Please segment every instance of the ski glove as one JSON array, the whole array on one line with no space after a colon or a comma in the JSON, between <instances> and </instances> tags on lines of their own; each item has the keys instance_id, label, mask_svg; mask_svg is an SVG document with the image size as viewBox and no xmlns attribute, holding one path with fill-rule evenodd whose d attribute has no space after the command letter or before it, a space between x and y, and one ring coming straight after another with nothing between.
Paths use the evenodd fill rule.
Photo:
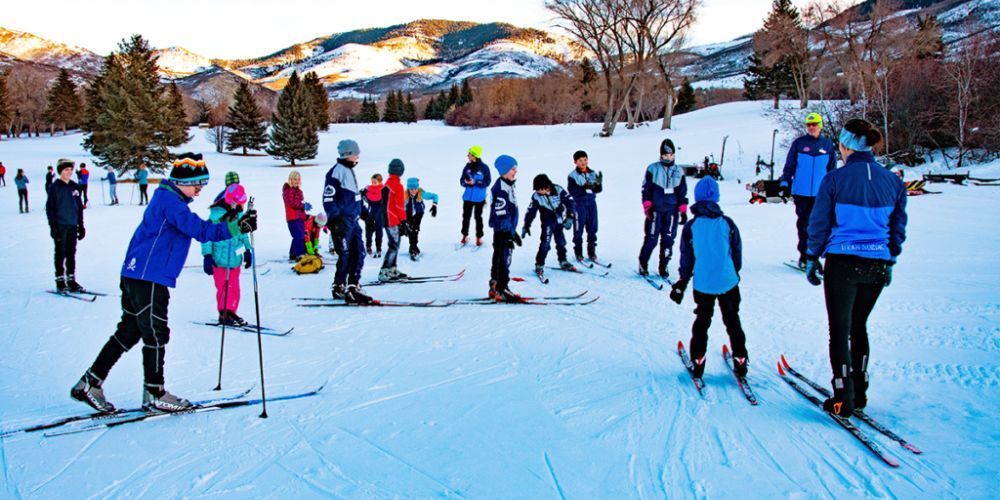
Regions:
<instances>
[{"instance_id":1,"label":"ski glove","mask_svg":"<svg viewBox=\"0 0 1000 500\"><path fill-rule=\"evenodd\" d=\"M652 202L648 201L644 201L642 205L643 205L643 210L646 218L650 220L652 220L653 217Z\"/></svg>"},{"instance_id":2,"label":"ski glove","mask_svg":"<svg viewBox=\"0 0 1000 500\"><path fill-rule=\"evenodd\" d=\"M680 213L680 217L679 224L681 225L685 225L688 221L688 216L686 211Z\"/></svg>"},{"instance_id":3,"label":"ski glove","mask_svg":"<svg viewBox=\"0 0 1000 500\"><path fill-rule=\"evenodd\" d=\"M238 221L231 222L229 227L231 233L234 237L239 235L254 232L257 228L257 211L252 209L243 214ZM236 230L234 233L234 226Z\"/></svg>"},{"instance_id":4,"label":"ski glove","mask_svg":"<svg viewBox=\"0 0 1000 500\"><path fill-rule=\"evenodd\" d=\"M312 210L312 206L311 203L307 202L303 203L304 211L309 212Z\"/></svg>"},{"instance_id":5,"label":"ski glove","mask_svg":"<svg viewBox=\"0 0 1000 500\"><path fill-rule=\"evenodd\" d=\"M252 251L246 251L243 256L244 264L244 269L248 269L251 268L253 260L252 255Z\"/></svg>"},{"instance_id":6,"label":"ski glove","mask_svg":"<svg viewBox=\"0 0 1000 500\"><path fill-rule=\"evenodd\" d=\"M404 220L399 222L398 229L400 238L405 236L409 237L410 231L408 221Z\"/></svg>"},{"instance_id":7,"label":"ski glove","mask_svg":"<svg viewBox=\"0 0 1000 500\"><path fill-rule=\"evenodd\" d=\"M890 286L892 279L892 265L887 265L885 269L885 275L884 286L886 287Z\"/></svg>"},{"instance_id":8,"label":"ski glove","mask_svg":"<svg viewBox=\"0 0 1000 500\"><path fill-rule=\"evenodd\" d=\"M817 257L810 256L807 259L805 272L807 280L812 286L819 286L822 282L822 278L823 268Z\"/></svg>"},{"instance_id":9,"label":"ski glove","mask_svg":"<svg viewBox=\"0 0 1000 500\"><path fill-rule=\"evenodd\" d=\"M347 225L344 219L337 217L339 218L330 219L328 223L329 228L332 236L336 239L340 240L346 237L347 229Z\"/></svg>"},{"instance_id":10,"label":"ski glove","mask_svg":"<svg viewBox=\"0 0 1000 500\"><path fill-rule=\"evenodd\" d=\"M516 232L512 234L511 239L512 243L518 247L522 246L522 239Z\"/></svg>"},{"instance_id":11,"label":"ski glove","mask_svg":"<svg viewBox=\"0 0 1000 500\"><path fill-rule=\"evenodd\" d=\"M564 220L562 225L564 229L568 230L572 228L574 223L574 221L573 217L569 217Z\"/></svg>"},{"instance_id":12,"label":"ski glove","mask_svg":"<svg viewBox=\"0 0 1000 500\"><path fill-rule=\"evenodd\" d=\"M429 211L432 217L436 217L437 215L437 204L433 204L430 209Z\"/></svg>"},{"instance_id":13,"label":"ski glove","mask_svg":"<svg viewBox=\"0 0 1000 500\"><path fill-rule=\"evenodd\" d=\"M527 237L530 236L530 227L526 226L522 227L521 236L522 239Z\"/></svg>"},{"instance_id":14,"label":"ski glove","mask_svg":"<svg viewBox=\"0 0 1000 500\"><path fill-rule=\"evenodd\" d=\"M783 198L789 198L791 193L790 192L789 184L785 181L781 181L779 185L779 196Z\"/></svg>"},{"instance_id":15,"label":"ski glove","mask_svg":"<svg viewBox=\"0 0 1000 500\"><path fill-rule=\"evenodd\" d=\"M206 253L203 260L203 271L208 275L213 275L215 264L212 255Z\"/></svg>"},{"instance_id":16,"label":"ski glove","mask_svg":"<svg viewBox=\"0 0 1000 500\"><path fill-rule=\"evenodd\" d=\"M599 171L596 176L596 188L601 188L603 184L603 172Z\"/></svg>"},{"instance_id":17,"label":"ski glove","mask_svg":"<svg viewBox=\"0 0 1000 500\"><path fill-rule=\"evenodd\" d=\"M85 237L86 233L85 226L81 225L77 227L77 239L82 241Z\"/></svg>"},{"instance_id":18,"label":"ski glove","mask_svg":"<svg viewBox=\"0 0 1000 500\"><path fill-rule=\"evenodd\" d=\"M669 294L671 300L678 304L682 302L684 295L688 282L686 279L681 279L674 284L671 289L670 296Z\"/></svg>"}]
</instances>

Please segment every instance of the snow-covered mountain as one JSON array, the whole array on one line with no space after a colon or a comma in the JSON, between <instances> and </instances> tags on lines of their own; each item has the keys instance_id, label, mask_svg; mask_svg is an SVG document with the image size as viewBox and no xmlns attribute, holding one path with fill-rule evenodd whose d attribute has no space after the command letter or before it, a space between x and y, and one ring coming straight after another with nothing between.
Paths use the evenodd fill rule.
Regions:
<instances>
[{"instance_id":1,"label":"snow-covered mountain","mask_svg":"<svg viewBox=\"0 0 1000 500\"><path fill-rule=\"evenodd\" d=\"M164 49L156 49L154 53L158 58L157 62L161 74L166 77L175 78L188 76L211 69L213 65L212 61L208 58L191 52L183 47L169 47Z\"/></svg>"},{"instance_id":2,"label":"snow-covered mountain","mask_svg":"<svg viewBox=\"0 0 1000 500\"><path fill-rule=\"evenodd\" d=\"M7 29L0 27L0 52L24 61L48 65L84 73L97 73L103 65L103 57L86 49L48 40L29 33Z\"/></svg>"}]
</instances>

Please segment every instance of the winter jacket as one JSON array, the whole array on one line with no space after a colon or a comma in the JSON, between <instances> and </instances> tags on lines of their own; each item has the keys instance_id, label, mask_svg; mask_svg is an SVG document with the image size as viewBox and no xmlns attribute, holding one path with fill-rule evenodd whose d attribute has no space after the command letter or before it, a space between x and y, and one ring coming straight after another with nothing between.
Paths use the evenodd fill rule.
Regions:
<instances>
[{"instance_id":1,"label":"winter jacket","mask_svg":"<svg viewBox=\"0 0 1000 500\"><path fill-rule=\"evenodd\" d=\"M354 170L339 161L327 172L322 200L324 209L330 220L341 218L356 221L362 211L361 197Z\"/></svg>"},{"instance_id":2,"label":"winter jacket","mask_svg":"<svg viewBox=\"0 0 1000 500\"><path fill-rule=\"evenodd\" d=\"M688 204L687 195L687 186L682 168L674 163L654 162L647 167L642 186L642 202L651 202L653 209L657 212L677 211L680 206Z\"/></svg>"},{"instance_id":3,"label":"winter jacket","mask_svg":"<svg viewBox=\"0 0 1000 500\"><path fill-rule=\"evenodd\" d=\"M598 183L597 177L597 173L588 168L584 174L574 168L568 176L567 188L575 203L579 205L592 205L596 204L596 194L602 192L603 188L602 184Z\"/></svg>"},{"instance_id":4,"label":"winter jacket","mask_svg":"<svg viewBox=\"0 0 1000 500\"><path fill-rule=\"evenodd\" d=\"M65 182L57 178L49 189L46 204L46 214L50 228L59 225L78 226L83 225L83 213L84 209L79 186L73 181Z\"/></svg>"},{"instance_id":5,"label":"winter jacket","mask_svg":"<svg viewBox=\"0 0 1000 500\"><path fill-rule=\"evenodd\" d=\"M836 167L836 153L834 144L829 138L822 136L815 138L808 134L798 138L791 144L780 181L786 185L791 185L792 195L813 197L817 196L820 184L827 173L833 171Z\"/></svg>"},{"instance_id":6,"label":"winter jacket","mask_svg":"<svg viewBox=\"0 0 1000 500\"><path fill-rule=\"evenodd\" d=\"M88 185L89 177L90 173L88 169L84 168L77 172L79 184L82 185Z\"/></svg>"},{"instance_id":7,"label":"winter jacket","mask_svg":"<svg viewBox=\"0 0 1000 500\"><path fill-rule=\"evenodd\" d=\"M214 224L201 219L191 211L188 205L194 200L183 195L172 182L165 180L154 193L130 242L123 263L121 276L151 282L173 288L186 260L192 239L202 242L210 241L215 242L228 240L233 236L225 223Z\"/></svg>"},{"instance_id":8,"label":"winter jacket","mask_svg":"<svg viewBox=\"0 0 1000 500\"><path fill-rule=\"evenodd\" d=\"M701 201L690 207L694 218L685 225L681 237L680 278L686 280L694 278L693 288L700 293L717 295L726 293L739 283L739 274L742 264L742 243L738 228L730 218L725 216L717 203L709 201Z\"/></svg>"},{"instance_id":9,"label":"winter jacket","mask_svg":"<svg viewBox=\"0 0 1000 500\"><path fill-rule=\"evenodd\" d=\"M149 174L148 170L138 170L135 175L139 185L148 185L148 178Z\"/></svg>"},{"instance_id":10,"label":"winter jacket","mask_svg":"<svg viewBox=\"0 0 1000 500\"><path fill-rule=\"evenodd\" d=\"M304 206L304 198L302 190L297 187L292 187L286 182L282 188L282 197L284 202L286 221L305 220L307 217Z\"/></svg>"},{"instance_id":11,"label":"winter jacket","mask_svg":"<svg viewBox=\"0 0 1000 500\"><path fill-rule=\"evenodd\" d=\"M426 204L424 200L429 200L435 205L439 202L439 198L437 194L425 191L421 188L417 188L416 195L410 197L408 189L404 194L405 194L406 211L407 218L411 218L416 215L425 213L426 209Z\"/></svg>"},{"instance_id":12,"label":"winter jacket","mask_svg":"<svg viewBox=\"0 0 1000 500\"><path fill-rule=\"evenodd\" d=\"M243 265L243 253L251 249L249 237L246 233L222 241L210 242L201 242L201 255L211 255L216 267L231 269L237 268ZM219 204L216 204L211 207L210 212L209 221L213 223L220 223L227 210ZM237 213L237 218L242 215L242 210Z\"/></svg>"},{"instance_id":13,"label":"winter jacket","mask_svg":"<svg viewBox=\"0 0 1000 500\"><path fill-rule=\"evenodd\" d=\"M464 201L479 203L485 202L487 190L491 182L491 174L489 168L480 158L473 162L467 163L463 170L460 180L460 184L465 190L463 196ZM471 186L465 183L470 179L474 182Z\"/></svg>"},{"instance_id":14,"label":"winter jacket","mask_svg":"<svg viewBox=\"0 0 1000 500\"><path fill-rule=\"evenodd\" d=\"M308 255L316 255L321 245L320 236L322 230L327 228L319 226L316 220L316 216L311 216L306 219L304 226L305 240L306 251Z\"/></svg>"},{"instance_id":15,"label":"winter jacket","mask_svg":"<svg viewBox=\"0 0 1000 500\"><path fill-rule=\"evenodd\" d=\"M108 172L106 176L101 178L101 180L107 180L111 186L117 184L117 177L114 171L113 170Z\"/></svg>"},{"instance_id":16,"label":"winter jacket","mask_svg":"<svg viewBox=\"0 0 1000 500\"><path fill-rule=\"evenodd\" d=\"M29 179L25 174L19 177L15 177L14 181L16 186L16 190L26 190L29 183Z\"/></svg>"},{"instance_id":17,"label":"winter jacket","mask_svg":"<svg viewBox=\"0 0 1000 500\"><path fill-rule=\"evenodd\" d=\"M362 212L375 221L384 225L385 215L385 203L383 203L383 198L382 191L383 185L379 184L378 186L369 185L361 190L362 208Z\"/></svg>"},{"instance_id":18,"label":"winter jacket","mask_svg":"<svg viewBox=\"0 0 1000 500\"><path fill-rule=\"evenodd\" d=\"M561 186L553 185L552 193L548 195L543 195L537 192L533 192L526 214L524 223L525 227L530 227L536 215L540 213L541 223L543 227L561 223L568 217L573 217L575 207L573 198Z\"/></svg>"},{"instance_id":19,"label":"winter jacket","mask_svg":"<svg viewBox=\"0 0 1000 500\"><path fill-rule=\"evenodd\" d=\"M390 174L383 186L382 191L382 197L385 201L386 213L386 227L395 227L399 226L401 222L406 220L407 214L405 209L404 192L404 188L398 175Z\"/></svg>"},{"instance_id":20,"label":"winter jacket","mask_svg":"<svg viewBox=\"0 0 1000 500\"><path fill-rule=\"evenodd\" d=\"M491 228L496 232L516 233L519 220L519 211L516 198L515 189L515 183L498 177L491 189L491 208L488 223Z\"/></svg>"},{"instance_id":21,"label":"winter jacket","mask_svg":"<svg viewBox=\"0 0 1000 500\"><path fill-rule=\"evenodd\" d=\"M864 258L888 261L894 261L901 252L907 220L906 207L907 196L905 186L898 177L878 163L870 152L857 151L848 156L845 166L826 175L820 186L809 222L808 254L814 256L831 254L852 255Z\"/></svg>"},{"instance_id":22,"label":"winter jacket","mask_svg":"<svg viewBox=\"0 0 1000 500\"><path fill-rule=\"evenodd\" d=\"M46 192L48 192L50 187L51 187L57 176L56 176L55 172L47 172L46 174L45 187Z\"/></svg>"},{"instance_id":23,"label":"winter jacket","mask_svg":"<svg viewBox=\"0 0 1000 500\"><path fill-rule=\"evenodd\" d=\"M5 175L7 170L5 166L0 165L0 175Z\"/></svg>"}]
</instances>

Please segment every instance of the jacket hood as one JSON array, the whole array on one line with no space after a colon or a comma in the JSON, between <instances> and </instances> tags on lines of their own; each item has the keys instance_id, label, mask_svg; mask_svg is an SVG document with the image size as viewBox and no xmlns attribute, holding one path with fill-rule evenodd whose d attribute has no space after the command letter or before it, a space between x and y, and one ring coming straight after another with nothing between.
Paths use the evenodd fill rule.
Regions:
<instances>
[{"instance_id":1,"label":"jacket hood","mask_svg":"<svg viewBox=\"0 0 1000 500\"><path fill-rule=\"evenodd\" d=\"M708 201L700 201L691 206L691 212L696 216L701 216L711 218L717 218L723 216L724 214L720 206L716 202Z\"/></svg>"}]
</instances>

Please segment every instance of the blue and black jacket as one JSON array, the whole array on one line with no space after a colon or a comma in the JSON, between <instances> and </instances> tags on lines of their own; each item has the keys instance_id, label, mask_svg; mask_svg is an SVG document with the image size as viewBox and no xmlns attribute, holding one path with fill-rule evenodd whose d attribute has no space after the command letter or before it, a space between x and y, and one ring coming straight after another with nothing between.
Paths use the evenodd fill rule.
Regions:
<instances>
[{"instance_id":1,"label":"blue and black jacket","mask_svg":"<svg viewBox=\"0 0 1000 500\"><path fill-rule=\"evenodd\" d=\"M354 170L338 161L327 173L322 199L325 212L330 220L342 218L348 221L356 221L363 211L361 197Z\"/></svg>"},{"instance_id":2,"label":"blue and black jacket","mask_svg":"<svg viewBox=\"0 0 1000 500\"><path fill-rule=\"evenodd\" d=\"M415 196L409 196L409 188L405 193L405 207L407 218L411 218L416 215L425 213L426 209L426 200L430 200L433 204L437 204L439 201L439 197L437 194L425 191L421 188L417 188L419 193Z\"/></svg>"},{"instance_id":3,"label":"blue and black jacket","mask_svg":"<svg viewBox=\"0 0 1000 500\"><path fill-rule=\"evenodd\" d=\"M487 190L491 182L491 174L489 168L481 159L477 159L474 163L467 163L463 170L460 180L460 185L465 189L463 195L463 200L471 202L480 203L485 202L486 198ZM471 186L465 183L470 179L474 182Z\"/></svg>"},{"instance_id":4,"label":"blue and black jacket","mask_svg":"<svg viewBox=\"0 0 1000 500\"><path fill-rule=\"evenodd\" d=\"M508 181L502 178L498 178L493 185L491 189L491 209L488 224L496 232L503 232L512 234L516 233L519 220L519 211L516 199L514 181Z\"/></svg>"},{"instance_id":5,"label":"blue and black jacket","mask_svg":"<svg viewBox=\"0 0 1000 500\"><path fill-rule=\"evenodd\" d=\"M541 223L543 227L561 224L568 217L573 217L575 208L574 200L565 189L557 185L553 185L551 194L545 195L535 192L532 195L526 214L524 223L525 227L530 227L537 214L540 214Z\"/></svg>"},{"instance_id":6,"label":"blue and black jacket","mask_svg":"<svg viewBox=\"0 0 1000 500\"><path fill-rule=\"evenodd\" d=\"M827 175L820 186L809 222L808 254L812 256L835 254L856 256L869 259L892 261L901 253L907 220L906 207L907 196L904 184L898 177L878 163L870 152L856 151L847 158L845 166Z\"/></svg>"},{"instance_id":7,"label":"blue and black jacket","mask_svg":"<svg viewBox=\"0 0 1000 500\"><path fill-rule=\"evenodd\" d=\"M596 204L596 194L602 192L603 186L597 181L597 173L588 168L586 172L582 173L578 169L574 169L568 176L567 190L577 205L592 205Z\"/></svg>"},{"instance_id":8,"label":"blue and black jacket","mask_svg":"<svg viewBox=\"0 0 1000 500\"><path fill-rule=\"evenodd\" d=\"M78 226L83 225L83 204L80 189L75 181L64 182L58 177L49 188L46 204L46 214L50 228L59 225Z\"/></svg>"},{"instance_id":9,"label":"blue and black jacket","mask_svg":"<svg viewBox=\"0 0 1000 500\"><path fill-rule=\"evenodd\" d=\"M653 211L660 212L677 211L681 205L687 205L687 186L682 168L673 162L667 163L659 161L649 165L646 170L642 187L642 201L652 203Z\"/></svg>"},{"instance_id":10,"label":"blue and black jacket","mask_svg":"<svg viewBox=\"0 0 1000 500\"><path fill-rule=\"evenodd\" d=\"M699 201L690 208L694 218L684 226L681 238L680 279L686 280L694 278L693 287L696 291L707 294L718 295L726 293L740 282L739 273L742 266L742 243L738 228L730 218L725 216L717 203L709 201Z\"/></svg>"},{"instance_id":11,"label":"blue and black jacket","mask_svg":"<svg viewBox=\"0 0 1000 500\"><path fill-rule=\"evenodd\" d=\"M825 175L836 168L836 152L834 144L829 138L822 136L815 138L807 134L796 139L790 146L780 181L783 185L791 185L792 195L800 196L815 197L819 191L819 187Z\"/></svg>"}]
</instances>

